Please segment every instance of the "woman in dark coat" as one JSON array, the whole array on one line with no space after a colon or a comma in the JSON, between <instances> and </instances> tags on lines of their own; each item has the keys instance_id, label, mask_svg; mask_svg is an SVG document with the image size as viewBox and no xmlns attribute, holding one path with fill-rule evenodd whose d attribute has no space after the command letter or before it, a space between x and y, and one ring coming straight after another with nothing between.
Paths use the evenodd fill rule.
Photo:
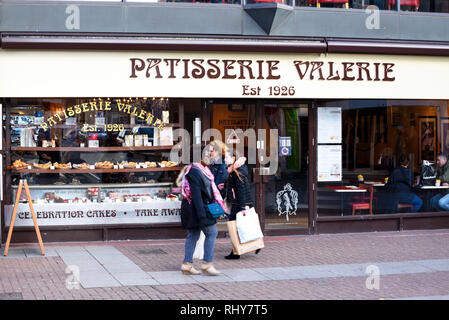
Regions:
<instances>
[{"instance_id":1,"label":"woman in dark coat","mask_svg":"<svg viewBox=\"0 0 449 320\"><path fill-rule=\"evenodd\" d=\"M181 221L184 228L188 230L188 233L185 244L185 251L184 262L181 268L182 274L200 274L193 266L193 255L197 241L202 230L205 234L203 263L201 268L203 273L210 275L217 275L221 273L216 270L212 264L214 253L214 246L217 235L216 219L209 217L206 211L206 204L214 202L218 202L225 212L226 208L224 202L214 182L214 178L205 162L191 164L187 166L182 183L182 191L183 199L181 205Z\"/></svg>"},{"instance_id":2,"label":"woman in dark coat","mask_svg":"<svg viewBox=\"0 0 449 320\"><path fill-rule=\"evenodd\" d=\"M389 206L389 212L396 212L398 208L398 203L405 204L412 204L414 209L413 208L413 212L418 212L424 202L417 195L412 192L412 188L414 183L414 177L412 171L408 168L409 162L408 157L402 154L399 159L399 167L393 170L389 178L386 186L387 196L388 197L387 202Z\"/></svg>"},{"instance_id":3,"label":"woman in dark coat","mask_svg":"<svg viewBox=\"0 0 449 320\"><path fill-rule=\"evenodd\" d=\"M235 169L234 164L241 159L235 150L231 150L226 153L225 161L228 166L230 172L226 184L226 201L231 205L229 221L236 220L237 213L245 209L245 207L254 207L251 197L251 190L248 175L248 167L244 164ZM235 255L232 251L229 255L224 258L228 259L239 259L241 255ZM258 249L255 254L259 253L260 249Z\"/></svg>"}]
</instances>

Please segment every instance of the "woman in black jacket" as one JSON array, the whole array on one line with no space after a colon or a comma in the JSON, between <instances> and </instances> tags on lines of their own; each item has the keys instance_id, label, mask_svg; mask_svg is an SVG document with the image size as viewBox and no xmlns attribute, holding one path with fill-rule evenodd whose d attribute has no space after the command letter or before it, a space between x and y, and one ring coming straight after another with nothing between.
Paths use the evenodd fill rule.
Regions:
<instances>
[{"instance_id":1,"label":"woman in black jacket","mask_svg":"<svg viewBox=\"0 0 449 320\"><path fill-rule=\"evenodd\" d=\"M387 198L386 202L389 207L389 211L394 212L398 211L398 204L409 204L413 205L413 212L418 212L422 206L423 202L417 195L412 192L412 188L414 184L414 177L412 171L408 168L409 164L408 156L404 155L400 155L399 162L400 166L392 171L387 183L386 188L388 200Z\"/></svg>"},{"instance_id":2,"label":"woman in black jacket","mask_svg":"<svg viewBox=\"0 0 449 320\"><path fill-rule=\"evenodd\" d=\"M251 190L248 175L248 167L244 164L235 169L234 165L240 157L234 149L228 151L225 157L225 161L228 166L230 172L226 184L226 201L231 204L230 216L229 221L236 220L237 213L245 209L246 206L250 207L254 207L251 197ZM235 255L232 251L229 255L224 258L228 259L239 259L241 255ZM260 249L258 249L255 254L259 253Z\"/></svg>"},{"instance_id":3,"label":"woman in black jacket","mask_svg":"<svg viewBox=\"0 0 449 320\"><path fill-rule=\"evenodd\" d=\"M181 205L181 221L184 228L188 230L185 246L185 251L184 262L181 268L182 274L191 274L195 275L201 273L193 267L193 255L197 241L202 230L205 234L204 249L204 261L201 268L203 273L210 275L217 275L221 273L216 270L212 264L214 253L214 246L217 235L216 219L209 217L206 211L207 209L206 204L217 202L222 206L223 210L226 210L223 200L214 182L214 176L203 161L200 163L193 163L186 168L182 183L182 191L183 199Z\"/></svg>"}]
</instances>

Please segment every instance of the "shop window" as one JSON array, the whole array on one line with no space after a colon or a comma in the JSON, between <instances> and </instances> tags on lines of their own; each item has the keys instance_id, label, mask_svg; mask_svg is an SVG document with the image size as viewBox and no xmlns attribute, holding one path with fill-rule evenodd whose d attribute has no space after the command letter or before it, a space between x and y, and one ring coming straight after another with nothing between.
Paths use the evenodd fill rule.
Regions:
<instances>
[{"instance_id":1,"label":"shop window","mask_svg":"<svg viewBox=\"0 0 449 320\"><path fill-rule=\"evenodd\" d=\"M242 2L239 0L156 0L154 1L142 0L138 2L166 2L193 3L202 3L227 4L239 4Z\"/></svg>"},{"instance_id":2,"label":"shop window","mask_svg":"<svg viewBox=\"0 0 449 320\"><path fill-rule=\"evenodd\" d=\"M435 168L440 169L437 164L438 154L449 154L449 144L447 140L449 129L448 103L444 101L406 101L384 100L344 100L324 103L318 112L318 143L317 147L318 199L318 216L373 215L382 214L446 211L446 208L432 205L432 198L438 194L445 195L449 189L444 177L439 183L440 173L433 174ZM325 124L335 123L331 128ZM332 136L334 140L328 138Z\"/></svg>"},{"instance_id":3,"label":"shop window","mask_svg":"<svg viewBox=\"0 0 449 320\"><path fill-rule=\"evenodd\" d=\"M401 0L400 5L401 3L401 10L410 10L424 12L449 13L449 1L445 0L419 0L413 3L409 1L403 2L406 0Z\"/></svg>"},{"instance_id":4,"label":"shop window","mask_svg":"<svg viewBox=\"0 0 449 320\"><path fill-rule=\"evenodd\" d=\"M9 151L6 157L5 220L8 225L20 179L27 179L40 226L92 225L172 223L179 224L181 195L176 180L182 168L182 163L171 161L170 152L179 139L174 133L175 128L184 128L184 122L199 116L200 100L181 100L162 98L104 98L56 99L6 99L3 105L5 143L4 148ZM32 226L28 205L19 202L19 214L16 220L16 226ZM20 201L26 200L23 192ZM191 123L185 127L191 129Z\"/></svg>"},{"instance_id":5,"label":"shop window","mask_svg":"<svg viewBox=\"0 0 449 320\"><path fill-rule=\"evenodd\" d=\"M365 9L371 6L375 6L381 10L396 10L395 4L391 2L395 0L296 0L296 6L300 6L302 7L306 6L310 7L329 8L342 8L349 9L347 8L360 9ZM401 1L407 1L403 0Z\"/></svg>"}]
</instances>

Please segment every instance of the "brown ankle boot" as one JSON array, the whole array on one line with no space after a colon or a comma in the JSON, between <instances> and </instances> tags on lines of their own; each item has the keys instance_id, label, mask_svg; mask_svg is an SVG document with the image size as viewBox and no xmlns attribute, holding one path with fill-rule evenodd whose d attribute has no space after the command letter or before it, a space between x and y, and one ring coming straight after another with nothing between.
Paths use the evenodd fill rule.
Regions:
<instances>
[{"instance_id":1,"label":"brown ankle boot","mask_svg":"<svg viewBox=\"0 0 449 320\"><path fill-rule=\"evenodd\" d=\"M203 263L201 267L203 273L208 275L215 276L219 275L220 273L220 272L216 270L214 266L213 266L211 262L203 262Z\"/></svg>"},{"instance_id":2,"label":"brown ankle boot","mask_svg":"<svg viewBox=\"0 0 449 320\"><path fill-rule=\"evenodd\" d=\"M193 267L192 263L186 262L182 264L181 270L183 274L188 275L197 275L201 273Z\"/></svg>"}]
</instances>

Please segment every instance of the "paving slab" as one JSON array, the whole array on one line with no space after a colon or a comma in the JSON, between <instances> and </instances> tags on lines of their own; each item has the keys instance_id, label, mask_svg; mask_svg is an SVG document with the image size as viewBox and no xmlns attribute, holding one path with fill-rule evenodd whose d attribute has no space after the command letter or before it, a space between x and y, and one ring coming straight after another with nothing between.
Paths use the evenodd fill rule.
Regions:
<instances>
[{"instance_id":1,"label":"paving slab","mask_svg":"<svg viewBox=\"0 0 449 320\"><path fill-rule=\"evenodd\" d=\"M238 281L236 282L245 281L263 281L270 280L270 279L262 274L255 271L251 269L227 269L223 270L220 270L223 274L227 276L231 281Z\"/></svg>"},{"instance_id":2,"label":"paving slab","mask_svg":"<svg viewBox=\"0 0 449 320\"><path fill-rule=\"evenodd\" d=\"M117 264L113 263L103 264L102 267L112 274L115 273L127 272L128 273L132 272L137 273L141 273L139 272L145 273L141 268L132 262L127 262L129 263L121 263Z\"/></svg>"},{"instance_id":3,"label":"paving slab","mask_svg":"<svg viewBox=\"0 0 449 320\"><path fill-rule=\"evenodd\" d=\"M187 284L198 283L194 278L194 277L198 277L200 275L185 275L180 272L182 271L163 271L161 272L148 272L149 275L156 281L162 285L177 284Z\"/></svg>"},{"instance_id":4,"label":"paving slab","mask_svg":"<svg viewBox=\"0 0 449 320\"><path fill-rule=\"evenodd\" d=\"M232 279L230 278L225 274L221 273L220 275L214 276L203 274L193 276L193 279L199 283L207 283L226 282L232 282Z\"/></svg>"},{"instance_id":5,"label":"paving slab","mask_svg":"<svg viewBox=\"0 0 449 320\"><path fill-rule=\"evenodd\" d=\"M297 279L298 275L294 273L292 273L289 269L281 267L276 267L272 268L253 268L254 271L262 275L270 280L284 280Z\"/></svg>"},{"instance_id":6,"label":"paving slab","mask_svg":"<svg viewBox=\"0 0 449 320\"><path fill-rule=\"evenodd\" d=\"M135 273L137 272L124 272L116 273L112 274L113 277L124 286L138 286L155 285L159 285L159 282L158 282L146 273L142 271L142 272Z\"/></svg>"},{"instance_id":7,"label":"paving slab","mask_svg":"<svg viewBox=\"0 0 449 320\"><path fill-rule=\"evenodd\" d=\"M287 267L285 272L291 275L288 277L284 276L285 279L297 279L318 278L331 278L339 276L331 270L333 269L326 266L298 266L296 267Z\"/></svg>"},{"instance_id":8,"label":"paving slab","mask_svg":"<svg viewBox=\"0 0 449 320\"><path fill-rule=\"evenodd\" d=\"M378 267L381 275L396 274L422 273L430 272L434 271L434 270L419 264L411 262L386 262L382 263L374 263L372 264Z\"/></svg>"},{"instance_id":9,"label":"paving slab","mask_svg":"<svg viewBox=\"0 0 449 320\"><path fill-rule=\"evenodd\" d=\"M119 254L98 255L94 254L93 256L96 260L102 264L120 264L133 263L132 260L131 260L122 254L118 255Z\"/></svg>"},{"instance_id":10,"label":"paving slab","mask_svg":"<svg viewBox=\"0 0 449 320\"><path fill-rule=\"evenodd\" d=\"M8 252L7 256L4 256L4 254L5 248L1 248L1 254L0 258L26 258L26 256L24 250L21 248L11 248L11 246L8 250Z\"/></svg>"},{"instance_id":11,"label":"paving slab","mask_svg":"<svg viewBox=\"0 0 449 320\"><path fill-rule=\"evenodd\" d=\"M438 259L434 260L427 260L413 261L413 263L420 265L435 271L449 271L449 259Z\"/></svg>"},{"instance_id":12,"label":"paving slab","mask_svg":"<svg viewBox=\"0 0 449 320\"><path fill-rule=\"evenodd\" d=\"M82 272L96 271L107 272L105 268L95 260L91 259L93 260L63 260L66 265L69 266L76 268L81 272Z\"/></svg>"},{"instance_id":13,"label":"paving slab","mask_svg":"<svg viewBox=\"0 0 449 320\"><path fill-rule=\"evenodd\" d=\"M84 288L108 287L117 287L121 286L120 282L116 280L113 276L106 272L102 271L88 271L80 273L80 278L79 278L81 286Z\"/></svg>"},{"instance_id":14,"label":"paving slab","mask_svg":"<svg viewBox=\"0 0 449 320\"><path fill-rule=\"evenodd\" d=\"M49 247L45 247L45 245L44 244L44 249L45 255L42 255L39 247L29 247L23 248L25 254L27 258L44 257L57 257L60 255L56 252L55 248Z\"/></svg>"}]
</instances>

